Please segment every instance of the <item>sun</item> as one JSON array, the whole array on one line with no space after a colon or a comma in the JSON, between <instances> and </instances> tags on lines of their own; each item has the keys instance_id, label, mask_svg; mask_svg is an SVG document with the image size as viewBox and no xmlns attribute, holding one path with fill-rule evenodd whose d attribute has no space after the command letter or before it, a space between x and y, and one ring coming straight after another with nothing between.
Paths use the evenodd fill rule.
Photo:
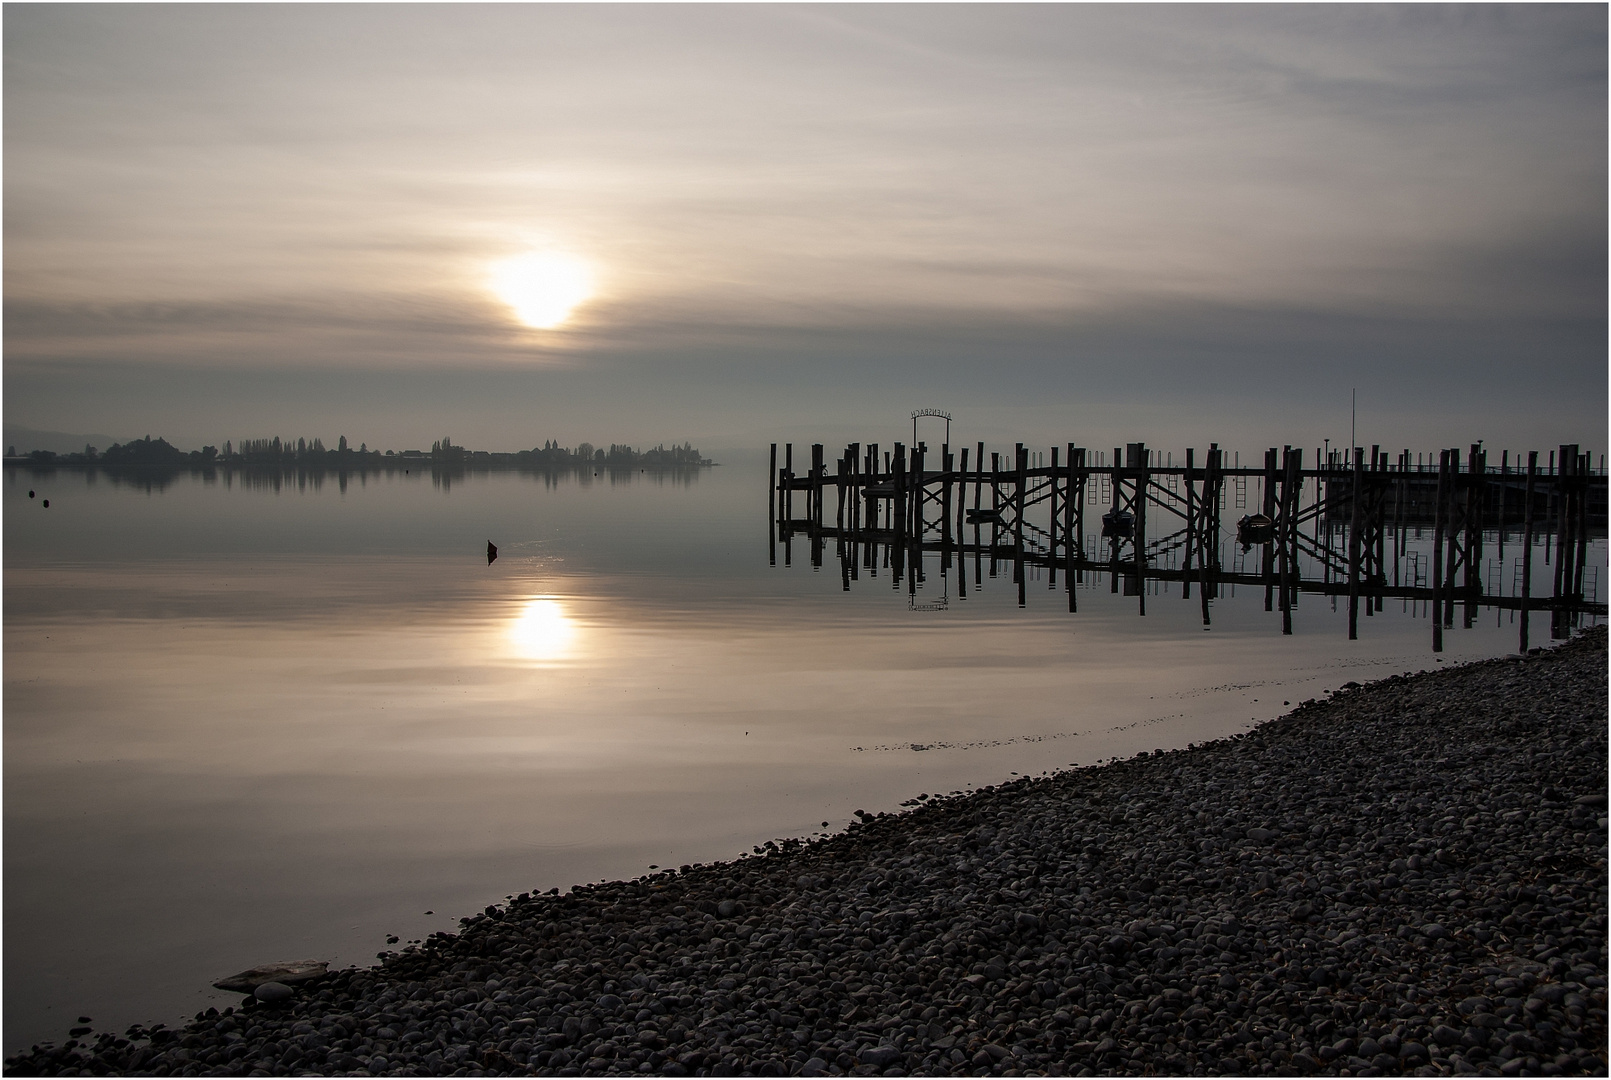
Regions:
<instances>
[{"instance_id":1,"label":"sun","mask_svg":"<svg viewBox=\"0 0 1611 1080\"><path fill-rule=\"evenodd\" d=\"M558 328L566 322L575 308L593 294L593 274L587 264L570 256L554 252L533 251L503 260L492 266L490 276L491 289L512 311L519 322L532 329L547 330Z\"/></svg>"}]
</instances>

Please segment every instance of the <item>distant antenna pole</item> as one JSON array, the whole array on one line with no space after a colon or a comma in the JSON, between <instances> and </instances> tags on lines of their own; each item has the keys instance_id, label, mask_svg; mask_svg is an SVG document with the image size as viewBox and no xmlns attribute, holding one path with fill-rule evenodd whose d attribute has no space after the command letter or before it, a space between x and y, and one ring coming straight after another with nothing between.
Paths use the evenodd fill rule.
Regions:
<instances>
[{"instance_id":1,"label":"distant antenna pole","mask_svg":"<svg viewBox=\"0 0 1611 1080\"><path fill-rule=\"evenodd\" d=\"M1353 449L1357 444L1357 436L1356 432L1357 420L1357 387L1352 390L1350 442L1350 454L1353 454Z\"/></svg>"}]
</instances>

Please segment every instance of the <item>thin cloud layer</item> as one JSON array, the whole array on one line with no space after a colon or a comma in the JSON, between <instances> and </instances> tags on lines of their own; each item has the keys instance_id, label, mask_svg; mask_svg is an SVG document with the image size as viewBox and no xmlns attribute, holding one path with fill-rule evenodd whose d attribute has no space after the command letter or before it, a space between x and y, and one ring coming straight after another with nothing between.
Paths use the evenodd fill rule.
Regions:
<instances>
[{"instance_id":1,"label":"thin cloud layer","mask_svg":"<svg viewBox=\"0 0 1611 1080\"><path fill-rule=\"evenodd\" d=\"M36 381L62 363L469 371L594 364L656 372L711 351L744 358L830 341L861 362L911 355L939 327L964 337L1006 325L1047 344L1106 341L1110 360L1150 349L1160 323L1203 330L1180 354L1214 355L1238 312L1288 324L1410 326L1403 348L1466 321L1574 327L1604 323L1606 288L1606 13L1602 7L570 6L128 6L23 6L7 12L5 90L7 378L25 368ZM524 331L488 290L488 266L530 248L570 253L597 267L597 291L559 331Z\"/></svg>"}]
</instances>

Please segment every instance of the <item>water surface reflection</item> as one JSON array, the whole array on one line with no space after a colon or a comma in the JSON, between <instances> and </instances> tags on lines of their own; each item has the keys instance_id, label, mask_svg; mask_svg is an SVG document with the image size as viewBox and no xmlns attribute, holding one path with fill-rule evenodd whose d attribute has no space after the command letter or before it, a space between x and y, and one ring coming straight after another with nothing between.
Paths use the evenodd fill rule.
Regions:
<instances>
[{"instance_id":1,"label":"water surface reflection","mask_svg":"<svg viewBox=\"0 0 1611 1080\"><path fill-rule=\"evenodd\" d=\"M766 468L715 470L697 485L539 484L513 476L469 477L448 491L397 480L298 493L180 481L161 493L105 485L61 497L48 513L29 511L25 484L5 483L5 1037L8 1050L62 1034L81 1011L107 1029L232 1003L210 980L265 960L314 956L342 964L369 964L389 933L417 939L504 895L732 856L772 837L801 835L917 796L1234 732L1347 681L1431 665L1417 621L1384 617L1367 640L1347 642L1333 613L1315 609L1291 639L1272 634L1261 603L1221 602L1212 634L1203 634L1192 604L1163 604L1141 621L1123 596L1093 595L1080 613L1020 608L1008 582L941 610L913 610L900 592L841 592L839 576L766 566L766 520L753 512ZM1509 628L1479 626L1451 637L1450 660L1506 651ZM482 555L490 537L502 553L490 568Z\"/></svg>"},{"instance_id":2,"label":"water surface reflection","mask_svg":"<svg viewBox=\"0 0 1611 1080\"><path fill-rule=\"evenodd\" d=\"M539 663L552 663L566 659L577 645L578 629L576 622L567 612L563 601L552 597L535 597L523 602L515 618L509 624L508 639L515 655L521 659Z\"/></svg>"}]
</instances>

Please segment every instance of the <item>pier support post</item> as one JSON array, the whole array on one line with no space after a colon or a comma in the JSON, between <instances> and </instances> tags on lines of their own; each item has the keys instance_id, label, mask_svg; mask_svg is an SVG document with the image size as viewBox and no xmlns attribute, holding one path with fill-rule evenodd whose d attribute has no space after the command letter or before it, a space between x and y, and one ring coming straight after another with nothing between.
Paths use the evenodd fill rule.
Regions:
<instances>
[{"instance_id":1,"label":"pier support post","mask_svg":"<svg viewBox=\"0 0 1611 1080\"><path fill-rule=\"evenodd\" d=\"M1440 452L1434 514L1434 539L1432 557L1432 569L1433 575L1431 612L1433 619L1433 652L1441 652L1443 648L1443 617L1442 602L1443 564L1442 549L1445 524L1445 498L1448 485L1449 452L1445 450Z\"/></svg>"},{"instance_id":2,"label":"pier support post","mask_svg":"<svg viewBox=\"0 0 1611 1080\"><path fill-rule=\"evenodd\" d=\"M824 521L823 493L825 469L823 444L813 444L811 449L812 453L810 480L810 507L808 514L814 526L820 530Z\"/></svg>"},{"instance_id":3,"label":"pier support post","mask_svg":"<svg viewBox=\"0 0 1611 1080\"><path fill-rule=\"evenodd\" d=\"M840 534L841 545L845 526L845 518L849 453L848 449L835 463L835 471L834 484L836 492L836 528Z\"/></svg>"},{"instance_id":4,"label":"pier support post","mask_svg":"<svg viewBox=\"0 0 1611 1080\"><path fill-rule=\"evenodd\" d=\"M1444 605L1441 611L1441 617L1446 628L1453 628L1455 594L1456 589L1455 572L1459 563L1461 529L1464 523L1460 518L1460 510L1463 505L1462 488L1461 458L1458 450L1450 449L1448 453L1449 484L1446 523L1446 562L1444 576Z\"/></svg>"},{"instance_id":5,"label":"pier support post","mask_svg":"<svg viewBox=\"0 0 1611 1080\"><path fill-rule=\"evenodd\" d=\"M1210 574L1218 571L1218 503L1222 480L1222 468L1221 453L1216 444L1211 444L1207 457L1199 517L1201 536L1198 545L1199 579L1199 593L1202 619L1205 629L1211 626L1210 598L1217 583Z\"/></svg>"},{"instance_id":6,"label":"pier support post","mask_svg":"<svg viewBox=\"0 0 1611 1080\"><path fill-rule=\"evenodd\" d=\"M974 484L974 498L973 507L975 511L981 510L981 499L984 470L984 443L980 440L976 446L976 470ZM975 542L978 543L978 527L976 524L976 533Z\"/></svg>"},{"instance_id":7,"label":"pier support post","mask_svg":"<svg viewBox=\"0 0 1611 1080\"><path fill-rule=\"evenodd\" d=\"M1020 443L1015 446L1015 477L1013 505L1014 513L1014 579L1017 585L1019 606L1023 608L1026 604L1026 571L1024 559L1024 528L1025 488L1027 480L1028 452L1025 446Z\"/></svg>"},{"instance_id":8,"label":"pier support post","mask_svg":"<svg viewBox=\"0 0 1611 1080\"><path fill-rule=\"evenodd\" d=\"M927 529L924 505L926 501L925 473L926 469L926 444L918 443L912 448L911 455L910 480L908 486L909 493L910 535L916 551L920 556L921 546Z\"/></svg>"},{"instance_id":9,"label":"pier support post","mask_svg":"<svg viewBox=\"0 0 1611 1080\"><path fill-rule=\"evenodd\" d=\"M785 443L785 450L783 510L785 521L793 521L792 504L794 474L792 464L792 443Z\"/></svg>"},{"instance_id":10,"label":"pier support post","mask_svg":"<svg viewBox=\"0 0 1611 1080\"><path fill-rule=\"evenodd\" d=\"M1188 601L1191 597L1191 577L1193 549L1197 527L1197 514L1194 495L1194 449L1189 447L1185 451L1184 487L1185 491L1185 538L1183 548L1182 577L1182 599Z\"/></svg>"},{"instance_id":11,"label":"pier support post","mask_svg":"<svg viewBox=\"0 0 1611 1080\"><path fill-rule=\"evenodd\" d=\"M999 452L991 452L991 463L992 509L998 512L991 524L991 535L989 569L989 577L994 578L998 575L997 553L1000 542L1000 529L999 512L1001 508L1001 465Z\"/></svg>"},{"instance_id":12,"label":"pier support post","mask_svg":"<svg viewBox=\"0 0 1611 1080\"><path fill-rule=\"evenodd\" d=\"M1529 451L1525 487L1522 569L1522 587L1520 609L1519 652L1525 654L1529 648L1529 626L1531 590L1532 553L1534 539L1534 502L1538 460L1537 451Z\"/></svg>"},{"instance_id":13,"label":"pier support post","mask_svg":"<svg viewBox=\"0 0 1611 1080\"><path fill-rule=\"evenodd\" d=\"M1588 495L1589 477L1592 471L1592 455L1588 453L1577 453L1578 447L1574 445L1574 478L1576 515L1574 572L1573 603L1581 605L1584 594L1584 576L1589 538L1588 531L1589 509ZM1577 625L1581 617L1581 611L1575 610L1572 614L1572 624Z\"/></svg>"},{"instance_id":14,"label":"pier support post","mask_svg":"<svg viewBox=\"0 0 1611 1080\"><path fill-rule=\"evenodd\" d=\"M1481 537L1481 500L1486 481L1485 457L1477 444L1471 444L1468 457L1467 480L1464 496L1463 544L1465 559L1463 571L1463 625L1466 630L1472 627L1476 611L1476 595L1481 591L1480 562L1482 548Z\"/></svg>"},{"instance_id":15,"label":"pier support post","mask_svg":"<svg viewBox=\"0 0 1611 1080\"><path fill-rule=\"evenodd\" d=\"M1077 487L1075 493L1073 539L1077 547L1077 557L1083 563L1087 556L1084 546L1085 534L1085 506L1089 499L1089 450L1085 448L1078 448L1078 464L1076 474ZM1075 570L1075 584L1083 584L1083 568ZM1071 443L1071 466L1073 461L1074 449Z\"/></svg>"},{"instance_id":16,"label":"pier support post","mask_svg":"<svg viewBox=\"0 0 1611 1080\"><path fill-rule=\"evenodd\" d=\"M849 461L849 492L847 499L849 506L850 528L853 533L859 534L862 524L861 479L861 447L859 443L851 443L846 451Z\"/></svg>"},{"instance_id":17,"label":"pier support post","mask_svg":"<svg viewBox=\"0 0 1611 1080\"><path fill-rule=\"evenodd\" d=\"M1290 497L1289 509L1285 517L1287 529L1284 539L1289 552L1287 612L1285 621L1290 623L1292 610L1298 605L1301 571L1299 556L1299 518L1301 509L1303 485L1302 467L1303 455L1302 446L1291 449L1288 479L1285 488Z\"/></svg>"},{"instance_id":18,"label":"pier support post","mask_svg":"<svg viewBox=\"0 0 1611 1080\"><path fill-rule=\"evenodd\" d=\"M1067 473L1063 506L1063 532L1065 548L1065 586L1069 594L1069 609L1071 613L1077 611L1075 564L1077 546L1075 536L1075 511L1081 498L1080 489L1076 484L1076 460L1074 443L1067 443Z\"/></svg>"},{"instance_id":19,"label":"pier support post","mask_svg":"<svg viewBox=\"0 0 1611 1080\"><path fill-rule=\"evenodd\" d=\"M1358 620L1361 549L1360 529L1362 517L1363 472L1362 467L1362 448L1355 447L1353 451L1349 546L1349 582L1348 639L1356 641L1358 637Z\"/></svg>"},{"instance_id":20,"label":"pier support post","mask_svg":"<svg viewBox=\"0 0 1611 1080\"><path fill-rule=\"evenodd\" d=\"M1276 506L1275 495L1277 470L1277 450L1272 447L1267 449L1265 456L1265 468L1262 514L1273 521L1276 515ZM1275 549L1267 543L1264 547L1262 563L1262 572L1265 583L1265 608L1267 612L1273 610L1273 594L1275 574Z\"/></svg>"},{"instance_id":21,"label":"pier support post","mask_svg":"<svg viewBox=\"0 0 1611 1080\"><path fill-rule=\"evenodd\" d=\"M1129 463L1136 471L1132 500L1134 512L1134 532L1133 543L1137 584L1138 614L1144 616L1146 612L1146 511L1150 473L1147 460L1147 451L1144 443L1134 443L1127 448L1132 457Z\"/></svg>"},{"instance_id":22,"label":"pier support post","mask_svg":"<svg viewBox=\"0 0 1611 1080\"><path fill-rule=\"evenodd\" d=\"M904 537L907 517L906 510L906 446L898 442L892 445L893 454L890 466L890 480L892 491L889 524L896 537Z\"/></svg>"},{"instance_id":23,"label":"pier support post","mask_svg":"<svg viewBox=\"0 0 1611 1080\"><path fill-rule=\"evenodd\" d=\"M1049 508L1048 541L1047 561L1048 565L1048 590L1055 590L1058 564L1059 510L1060 448L1053 446L1051 450L1051 464L1048 476ZM1066 500L1066 491L1063 497Z\"/></svg>"},{"instance_id":24,"label":"pier support post","mask_svg":"<svg viewBox=\"0 0 1611 1080\"><path fill-rule=\"evenodd\" d=\"M966 501L966 479L969 468L969 448L964 447L961 452L958 474L955 529L956 539L959 546L965 545L965 536L964 525ZM963 556L959 555L959 566Z\"/></svg>"}]
</instances>

